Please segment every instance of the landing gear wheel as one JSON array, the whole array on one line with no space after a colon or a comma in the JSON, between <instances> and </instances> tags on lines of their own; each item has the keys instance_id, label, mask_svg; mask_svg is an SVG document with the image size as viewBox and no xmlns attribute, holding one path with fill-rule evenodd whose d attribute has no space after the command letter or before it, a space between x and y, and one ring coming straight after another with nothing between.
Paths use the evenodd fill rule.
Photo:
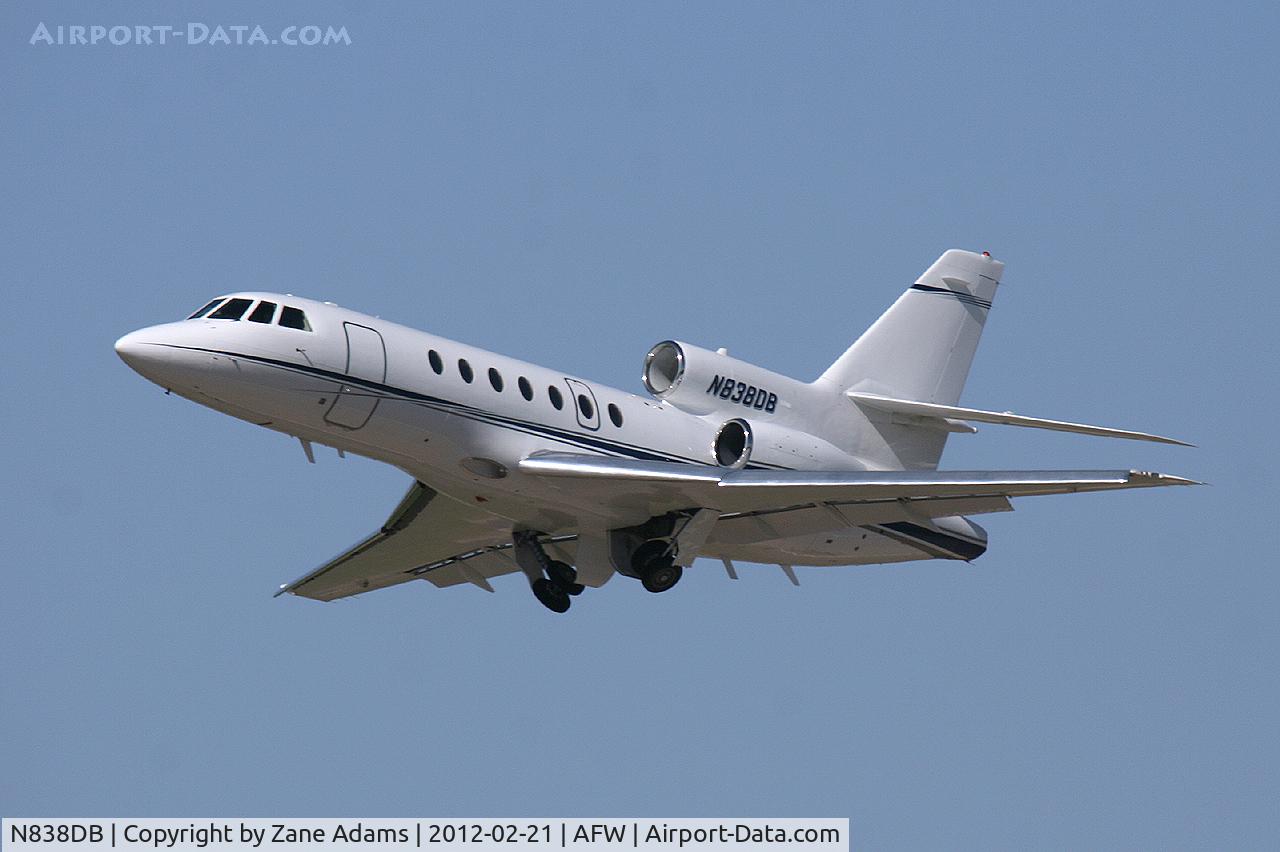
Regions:
<instances>
[{"instance_id":1,"label":"landing gear wheel","mask_svg":"<svg viewBox=\"0 0 1280 852\"><path fill-rule=\"evenodd\" d=\"M646 542L638 547L632 556L631 565L634 576L642 577L651 564L666 557L670 545L666 540L655 539Z\"/></svg>"},{"instance_id":2,"label":"landing gear wheel","mask_svg":"<svg viewBox=\"0 0 1280 852\"><path fill-rule=\"evenodd\" d=\"M682 568L668 559L656 560L648 565L641 577L644 588L651 593L660 593L668 590L678 583L682 576Z\"/></svg>"},{"instance_id":3,"label":"landing gear wheel","mask_svg":"<svg viewBox=\"0 0 1280 852\"><path fill-rule=\"evenodd\" d=\"M586 587L576 581L577 571L570 565L560 561L551 561L546 568L546 572L551 582L557 586L570 596L580 595Z\"/></svg>"},{"instance_id":4,"label":"landing gear wheel","mask_svg":"<svg viewBox=\"0 0 1280 852\"><path fill-rule=\"evenodd\" d=\"M569 594L559 586L546 578L539 578L532 583L532 590L536 598L546 607L550 610L557 613L565 613L570 607L571 603Z\"/></svg>"}]
</instances>

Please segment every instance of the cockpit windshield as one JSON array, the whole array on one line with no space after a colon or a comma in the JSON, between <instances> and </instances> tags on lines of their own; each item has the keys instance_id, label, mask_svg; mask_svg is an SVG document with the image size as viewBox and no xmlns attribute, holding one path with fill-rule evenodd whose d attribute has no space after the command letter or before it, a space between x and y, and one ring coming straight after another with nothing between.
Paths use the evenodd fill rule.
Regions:
<instances>
[{"instance_id":1,"label":"cockpit windshield","mask_svg":"<svg viewBox=\"0 0 1280 852\"><path fill-rule=\"evenodd\" d=\"M217 297L190 316L189 320L204 318L214 320L227 320L238 321L243 319L260 324L274 324L282 327L305 331L313 330L303 310L292 306L280 306L277 313L278 304L270 301L238 297ZM252 305L254 310L248 311Z\"/></svg>"},{"instance_id":2,"label":"cockpit windshield","mask_svg":"<svg viewBox=\"0 0 1280 852\"><path fill-rule=\"evenodd\" d=\"M222 319L237 320L241 319L252 303L252 300L245 298L233 298L228 300L220 307L209 315L208 319Z\"/></svg>"},{"instance_id":3,"label":"cockpit windshield","mask_svg":"<svg viewBox=\"0 0 1280 852\"><path fill-rule=\"evenodd\" d=\"M220 297L211 301L187 318L190 319L196 319L204 316L221 304L225 297Z\"/></svg>"},{"instance_id":4,"label":"cockpit windshield","mask_svg":"<svg viewBox=\"0 0 1280 852\"><path fill-rule=\"evenodd\" d=\"M264 324L270 324L275 313L276 307L276 303L264 300L258 303L248 318L250 322L256 322Z\"/></svg>"},{"instance_id":5,"label":"cockpit windshield","mask_svg":"<svg viewBox=\"0 0 1280 852\"><path fill-rule=\"evenodd\" d=\"M295 307L285 306L282 310L279 322L282 326L310 332L311 328L303 311Z\"/></svg>"}]
</instances>

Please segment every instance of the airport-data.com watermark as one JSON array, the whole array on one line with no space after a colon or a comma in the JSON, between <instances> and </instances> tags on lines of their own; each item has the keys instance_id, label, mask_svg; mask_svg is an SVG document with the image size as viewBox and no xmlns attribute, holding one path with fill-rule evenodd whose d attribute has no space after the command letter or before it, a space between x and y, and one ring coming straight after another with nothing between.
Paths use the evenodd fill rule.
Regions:
<instances>
[{"instance_id":1,"label":"airport-data.com watermark","mask_svg":"<svg viewBox=\"0 0 1280 852\"><path fill-rule=\"evenodd\" d=\"M345 26L324 26L312 24L290 25L273 29L259 25L227 25L199 22L171 25L48 24L39 21L29 39L29 44L36 46L157 46L179 45L200 46L287 46L349 46L352 42Z\"/></svg>"}]
</instances>

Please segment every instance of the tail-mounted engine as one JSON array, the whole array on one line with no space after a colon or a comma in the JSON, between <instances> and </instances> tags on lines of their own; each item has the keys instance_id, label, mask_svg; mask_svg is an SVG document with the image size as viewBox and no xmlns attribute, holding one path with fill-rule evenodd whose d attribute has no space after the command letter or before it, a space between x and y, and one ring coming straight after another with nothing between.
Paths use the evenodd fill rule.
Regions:
<instances>
[{"instance_id":1,"label":"tail-mounted engine","mask_svg":"<svg viewBox=\"0 0 1280 852\"><path fill-rule=\"evenodd\" d=\"M788 405L788 394L795 382L791 379L730 357L722 352L714 352L677 341L664 341L654 346L645 357L643 379L646 388L656 397L690 413L704 415L716 412L758 413L769 415Z\"/></svg>"},{"instance_id":2,"label":"tail-mounted engine","mask_svg":"<svg viewBox=\"0 0 1280 852\"><path fill-rule=\"evenodd\" d=\"M753 446L753 434L750 424L743 419L735 418L725 422L716 433L713 443L713 454L717 464L736 470L745 467L750 458Z\"/></svg>"}]
</instances>

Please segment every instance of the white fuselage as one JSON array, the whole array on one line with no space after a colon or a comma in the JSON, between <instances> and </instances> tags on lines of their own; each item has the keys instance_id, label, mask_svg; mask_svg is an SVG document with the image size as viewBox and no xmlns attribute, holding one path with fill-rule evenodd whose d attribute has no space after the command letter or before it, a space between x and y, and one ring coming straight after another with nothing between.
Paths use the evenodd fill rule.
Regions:
<instances>
[{"instance_id":1,"label":"white fuselage","mask_svg":"<svg viewBox=\"0 0 1280 852\"><path fill-rule=\"evenodd\" d=\"M458 499L483 501L487 510L547 531L592 512L611 525L622 523L618 505L583 505L517 470L519 459L547 450L714 465L712 443L726 413L697 416L661 402L329 304L270 293L232 294L296 305L306 310L310 331L242 321L194 319L145 328L121 338L116 347L130 366L165 389L243 420L310 441L386 462ZM777 469L864 469L866 465L826 442L779 425L770 439L756 442L750 466ZM807 384L796 382L785 391L778 420L809 404ZM463 377L464 364L470 367L470 382Z\"/></svg>"},{"instance_id":2,"label":"white fuselage","mask_svg":"<svg viewBox=\"0 0 1280 852\"><path fill-rule=\"evenodd\" d=\"M882 429L853 419L862 417L835 388L758 371L778 399L770 412L735 405L731 396L706 414L689 413L664 400L640 396L333 305L279 294L255 292L231 294L234 298L292 306L306 313L307 329L242 320L197 318L140 329L118 340L115 350L135 371L168 390L206 406L272 430L391 464L443 494L509 520L512 528L546 531L629 528L665 511L652 504L644 490L566 483L521 473L519 460L547 451L706 465L717 464L712 444L725 420L746 416L755 435L747 468L769 470L856 470L897 468ZM882 527L828 529L831 519L802 522L798 514L784 522L720 525L702 551L706 556L812 565L864 564L931 558ZM985 539L977 527L964 526L961 533Z\"/></svg>"},{"instance_id":3,"label":"white fuselage","mask_svg":"<svg viewBox=\"0 0 1280 852\"><path fill-rule=\"evenodd\" d=\"M777 564L795 581L791 567L872 564L937 558L970 561L986 551L987 533L964 516L1010 510L1009 497L1185 484L1191 480L1135 471L937 471L948 433L976 431L969 421L1175 444L1177 440L1135 431L959 406L959 399L1004 267L987 253L948 249L816 380L806 383L715 351L671 339L656 344L643 359L647 398L322 302L271 293L237 293L215 299L184 321L144 328L117 340L116 351L129 366L156 384L208 407L300 439L309 459L318 443L392 464L417 480L379 532L282 590L326 601L421 578L441 587L466 582L488 589L488 578L520 570L544 606L561 613L585 586L601 586L614 572L639 579L650 592L666 591L699 556L719 557L733 577L732 559Z\"/></svg>"}]
</instances>

